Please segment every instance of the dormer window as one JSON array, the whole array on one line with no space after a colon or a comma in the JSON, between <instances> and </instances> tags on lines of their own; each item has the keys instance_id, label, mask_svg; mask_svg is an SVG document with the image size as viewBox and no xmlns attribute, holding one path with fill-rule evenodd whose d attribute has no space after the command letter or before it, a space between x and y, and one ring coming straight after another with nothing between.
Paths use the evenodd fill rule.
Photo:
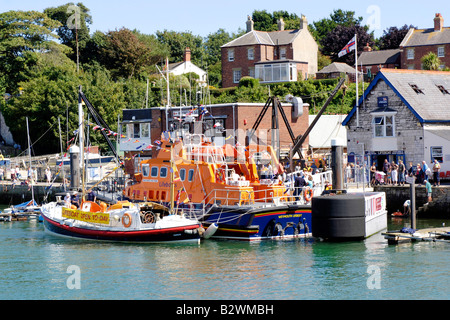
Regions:
<instances>
[{"instance_id":1,"label":"dormer window","mask_svg":"<svg viewBox=\"0 0 450 320\"><path fill-rule=\"evenodd\" d=\"M442 85L437 85L437 88L442 92L440 93L446 94L450 94L448 90Z\"/></svg>"},{"instance_id":2,"label":"dormer window","mask_svg":"<svg viewBox=\"0 0 450 320\"><path fill-rule=\"evenodd\" d=\"M419 88L416 84L411 84L411 83L409 84L412 89L413 89L415 93L420 94L424 94L423 90Z\"/></svg>"}]
</instances>

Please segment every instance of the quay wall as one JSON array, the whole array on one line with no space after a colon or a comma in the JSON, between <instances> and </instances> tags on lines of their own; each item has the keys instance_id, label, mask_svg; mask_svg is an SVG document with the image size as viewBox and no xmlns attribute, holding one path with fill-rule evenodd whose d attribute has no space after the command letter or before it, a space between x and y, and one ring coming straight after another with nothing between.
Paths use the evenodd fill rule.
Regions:
<instances>
[{"instance_id":1,"label":"quay wall","mask_svg":"<svg viewBox=\"0 0 450 320\"><path fill-rule=\"evenodd\" d=\"M421 185L416 185L415 189L416 191L416 203L417 217L424 218L443 218L450 219L450 186L446 186L432 187L432 202L425 206L428 200L427 198L425 186ZM373 191L380 192L385 192L386 194L387 209L389 214L398 211L403 212L403 205L406 200L410 199L410 185L400 186L386 186L382 185L380 186L375 186Z\"/></svg>"},{"instance_id":2,"label":"quay wall","mask_svg":"<svg viewBox=\"0 0 450 320\"><path fill-rule=\"evenodd\" d=\"M32 199L32 193L28 186L24 185L18 185L12 186L12 183L8 182L0 183L0 204L7 205L15 205ZM33 185L34 196L35 200L40 204L42 203L46 194L48 193L47 202L56 200L56 194L59 193L64 192L64 188L59 184L53 185L51 189L47 191L48 185L44 184L39 184L34 186Z\"/></svg>"}]
</instances>

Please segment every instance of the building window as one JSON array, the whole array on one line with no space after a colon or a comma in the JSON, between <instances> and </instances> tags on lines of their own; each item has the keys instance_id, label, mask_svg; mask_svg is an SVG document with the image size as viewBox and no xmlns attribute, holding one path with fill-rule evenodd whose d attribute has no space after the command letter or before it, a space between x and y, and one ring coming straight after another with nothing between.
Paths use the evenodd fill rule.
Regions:
<instances>
[{"instance_id":1,"label":"building window","mask_svg":"<svg viewBox=\"0 0 450 320\"><path fill-rule=\"evenodd\" d=\"M438 89L442 92L440 93L446 94L450 94L450 92L442 85L437 85Z\"/></svg>"},{"instance_id":2,"label":"building window","mask_svg":"<svg viewBox=\"0 0 450 320\"><path fill-rule=\"evenodd\" d=\"M280 82L297 81L297 68L295 64L285 63L281 63L277 64L271 64L257 65L255 68L255 78L259 79L262 82Z\"/></svg>"},{"instance_id":3,"label":"building window","mask_svg":"<svg viewBox=\"0 0 450 320\"><path fill-rule=\"evenodd\" d=\"M416 84L411 84L411 83L409 84L412 89L413 89L415 93L420 94L424 94L423 89L419 88Z\"/></svg>"},{"instance_id":4,"label":"building window","mask_svg":"<svg viewBox=\"0 0 450 320\"><path fill-rule=\"evenodd\" d=\"M239 83L239 82L241 78L241 70L233 70L233 82L235 83Z\"/></svg>"},{"instance_id":5,"label":"building window","mask_svg":"<svg viewBox=\"0 0 450 320\"><path fill-rule=\"evenodd\" d=\"M439 163L442 163L443 161L443 147L442 146L438 147L430 147L431 155L432 162L434 160L438 160Z\"/></svg>"},{"instance_id":6,"label":"building window","mask_svg":"<svg viewBox=\"0 0 450 320\"><path fill-rule=\"evenodd\" d=\"M140 125L141 133L141 138L148 138L150 135L150 124L148 123L143 123Z\"/></svg>"},{"instance_id":7,"label":"building window","mask_svg":"<svg viewBox=\"0 0 450 320\"><path fill-rule=\"evenodd\" d=\"M254 60L254 48L248 48L248 60Z\"/></svg>"},{"instance_id":8,"label":"building window","mask_svg":"<svg viewBox=\"0 0 450 320\"><path fill-rule=\"evenodd\" d=\"M148 123L134 123L132 124L128 124L127 127L126 132L128 133L128 137L131 138L148 138L150 135L150 124Z\"/></svg>"},{"instance_id":9,"label":"building window","mask_svg":"<svg viewBox=\"0 0 450 320\"><path fill-rule=\"evenodd\" d=\"M414 49L408 49L407 52L407 59L409 60L413 60L415 56L415 54Z\"/></svg>"},{"instance_id":10,"label":"building window","mask_svg":"<svg viewBox=\"0 0 450 320\"><path fill-rule=\"evenodd\" d=\"M287 48L284 47L280 48L280 59L286 59L286 49Z\"/></svg>"},{"instance_id":11,"label":"building window","mask_svg":"<svg viewBox=\"0 0 450 320\"><path fill-rule=\"evenodd\" d=\"M229 49L228 52L228 61L232 62L233 60L234 62L234 49Z\"/></svg>"},{"instance_id":12,"label":"building window","mask_svg":"<svg viewBox=\"0 0 450 320\"><path fill-rule=\"evenodd\" d=\"M444 47L438 47L437 54L438 52L438 57L440 58L445 57L445 51Z\"/></svg>"},{"instance_id":13,"label":"building window","mask_svg":"<svg viewBox=\"0 0 450 320\"><path fill-rule=\"evenodd\" d=\"M372 122L373 130L374 137L394 137L395 128L394 123L395 117L392 115L375 115Z\"/></svg>"}]
</instances>

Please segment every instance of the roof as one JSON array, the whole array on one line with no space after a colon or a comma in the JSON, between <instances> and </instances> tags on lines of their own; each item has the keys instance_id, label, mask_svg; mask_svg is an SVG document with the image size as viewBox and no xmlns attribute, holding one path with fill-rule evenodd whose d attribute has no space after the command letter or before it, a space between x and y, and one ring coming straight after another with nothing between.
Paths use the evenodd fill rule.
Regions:
<instances>
[{"instance_id":1,"label":"roof","mask_svg":"<svg viewBox=\"0 0 450 320\"><path fill-rule=\"evenodd\" d=\"M402 101L418 119L422 123L450 123L450 72L396 69L382 69L380 71L359 100L359 105L362 105L363 97L368 95L376 84L380 81L384 81L401 99ZM356 111L354 107L342 124L346 126ZM439 86L442 86L448 93L442 92ZM413 87L413 84L417 86L416 91Z\"/></svg>"},{"instance_id":2,"label":"roof","mask_svg":"<svg viewBox=\"0 0 450 320\"><path fill-rule=\"evenodd\" d=\"M341 125L342 123L346 116L347 115L322 115L319 120L311 131L309 137L309 145L313 148L331 148L331 140L338 138L346 144L347 142L347 129ZM315 120L316 115L309 115L309 122L310 124Z\"/></svg>"},{"instance_id":3,"label":"roof","mask_svg":"<svg viewBox=\"0 0 450 320\"><path fill-rule=\"evenodd\" d=\"M348 65L344 63L334 62L317 72L319 74L338 73L355 73L355 69Z\"/></svg>"},{"instance_id":4,"label":"roof","mask_svg":"<svg viewBox=\"0 0 450 320\"><path fill-rule=\"evenodd\" d=\"M435 31L434 28L426 29L416 29L412 28L410 29L400 45L400 47L407 47L418 46L433 45L446 44L450 43L450 27L445 27L440 31Z\"/></svg>"},{"instance_id":5,"label":"roof","mask_svg":"<svg viewBox=\"0 0 450 320\"><path fill-rule=\"evenodd\" d=\"M383 50L366 52L362 52L358 59L358 63L364 65L380 65L395 64L399 63L401 53L402 49L392 49L388 50Z\"/></svg>"},{"instance_id":6,"label":"roof","mask_svg":"<svg viewBox=\"0 0 450 320\"><path fill-rule=\"evenodd\" d=\"M150 108L146 109L123 109L123 122L143 122L147 121L152 120L152 113Z\"/></svg>"},{"instance_id":7,"label":"roof","mask_svg":"<svg viewBox=\"0 0 450 320\"><path fill-rule=\"evenodd\" d=\"M279 45L286 45L292 43L299 34L301 33L302 29L298 29L294 30L274 31L270 32L260 31L253 30L229 42L221 47L229 47L244 46L261 44L262 45L272 45L270 46Z\"/></svg>"}]
</instances>

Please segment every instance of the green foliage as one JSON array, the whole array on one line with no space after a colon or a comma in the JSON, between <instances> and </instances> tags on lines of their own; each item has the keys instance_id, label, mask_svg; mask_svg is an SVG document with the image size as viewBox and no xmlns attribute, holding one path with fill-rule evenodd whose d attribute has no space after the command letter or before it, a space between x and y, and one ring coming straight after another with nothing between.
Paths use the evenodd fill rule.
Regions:
<instances>
[{"instance_id":1,"label":"green foliage","mask_svg":"<svg viewBox=\"0 0 450 320\"><path fill-rule=\"evenodd\" d=\"M435 53L431 52L429 52L429 53L421 58L422 65L424 70L439 70L441 63L441 61Z\"/></svg>"},{"instance_id":2,"label":"green foliage","mask_svg":"<svg viewBox=\"0 0 450 320\"><path fill-rule=\"evenodd\" d=\"M71 139L78 126L78 89L81 84L84 93L112 130L117 131L117 121L125 108L134 109L144 108L147 102L149 107L157 107L167 104L166 81L156 68L156 64L163 68L166 56L173 62L182 62L186 46L191 49L191 59L194 64L208 71L208 85L198 83L196 74L169 77L171 105L207 103L266 102L270 94L282 99L288 94L298 96L311 105L311 113L317 112L337 84L337 80L313 80L263 85L256 79L244 77L238 87L221 89L221 47L226 43L244 34L245 30L239 29L233 34L220 29L204 38L194 35L190 32L158 31L153 35L144 34L138 31L124 28L107 32L96 31L90 35L89 28L93 19L88 8L81 3L76 4L80 9L80 24L78 30L78 41L80 69L77 73L76 64L76 34L68 23L74 13L70 7L73 2L46 9L42 12L30 11L12 11L0 13L0 94L9 98L0 100L0 109L17 143L26 146L25 116L29 118L32 142L38 140L33 151L37 154L53 153L60 151L57 119L61 118L63 142ZM367 33L365 27L360 26L362 19L355 16L353 11L334 10L330 17L308 25L318 41L322 38L323 54L332 54L341 49L354 34L353 28L358 27ZM300 17L285 11L268 12L255 10L252 15L256 30L277 31L277 21L282 17L286 30L299 28ZM355 102L355 84L348 84L346 90L340 90L327 109L327 113L348 113ZM91 142L105 149L106 145L101 135L91 132ZM319 69L332 62L329 57L319 53ZM148 83L148 101L146 101L147 79ZM336 43L338 48L326 48ZM386 44L389 40L388 34L384 40Z\"/></svg>"},{"instance_id":3,"label":"green foliage","mask_svg":"<svg viewBox=\"0 0 450 320\"><path fill-rule=\"evenodd\" d=\"M252 77L246 76L244 77L242 77L239 82L239 87L242 87L255 88L259 87L259 80Z\"/></svg>"}]
</instances>

